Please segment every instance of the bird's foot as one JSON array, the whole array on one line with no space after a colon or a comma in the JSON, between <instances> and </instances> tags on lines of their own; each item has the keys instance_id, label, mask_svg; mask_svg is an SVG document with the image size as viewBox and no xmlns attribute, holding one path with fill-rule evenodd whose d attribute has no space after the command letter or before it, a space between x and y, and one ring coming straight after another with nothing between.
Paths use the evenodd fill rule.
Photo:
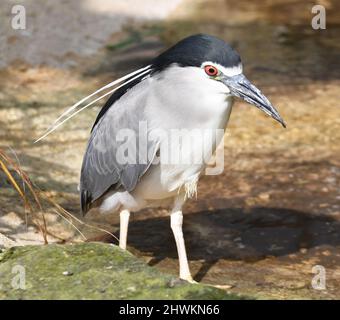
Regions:
<instances>
[{"instance_id":1,"label":"bird's foot","mask_svg":"<svg viewBox=\"0 0 340 320\"><path fill-rule=\"evenodd\" d=\"M190 277L180 278L174 278L169 281L168 285L170 288L182 285L189 283L188 282L192 284L196 284L199 283L192 279L191 275Z\"/></svg>"},{"instance_id":2,"label":"bird's foot","mask_svg":"<svg viewBox=\"0 0 340 320\"><path fill-rule=\"evenodd\" d=\"M197 284L198 282L193 279L191 275L189 276L184 278L180 278L183 280L188 282L192 284Z\"/></svg>"}]
</instances>

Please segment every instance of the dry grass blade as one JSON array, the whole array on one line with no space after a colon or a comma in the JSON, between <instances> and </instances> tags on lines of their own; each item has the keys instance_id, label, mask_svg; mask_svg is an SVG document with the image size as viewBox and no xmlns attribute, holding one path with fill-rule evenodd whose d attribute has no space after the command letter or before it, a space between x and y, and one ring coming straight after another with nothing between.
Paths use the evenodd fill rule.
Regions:
<instances>
[{"instance_id":1,"label":"dry grass blade","mask_svg":"<svg viewBox=\"0 0 340 320\"><path fill-rule=\"evenodd\" d=\"M8 156L1 148L0 151L0 170L2 170L13 187L18 193L22 199L24 204L25 214L29 213L32 219L32 221L40 231L46 244L48 243L47 234L63 242L67 241L59 237L48 230L47 229L47 224L42 203L43 202L47 203L52 206L55 213L69 224L79 233L84 240L87 240L85 236L76 225L76 223L108 234L113 238L119 241L115 235L108 231L102 228L88 224L79 219L71 213L66 210L53 200L45 193L32 183L26 172L22 170L19 164ZM14 177L9 168L11 168L22 179L23 185L27 187L29 194L25 193L25 187L21 188L19 184Z\"/></svg>"},{"instance_id":2,"label":"dry grass blade","mask_svg":"<svg viewBox=\"0 0 340 320\"><path fill-rule=\"evenodd\" d=\"M2 160L0 158L0 164L1 168L6 175L9 180L13 186L22 198L25 199L25 197L21 189L18 185L8 169Z\"/></svg>"},{"instance_id":3,"label":"dry grass blade","mask_svg":"<svg viewBox=\"0 0 340 320\"><path fill-rule=\"evenodd\" d=\"M46 221L42 208L41 204L35 192L32 184L26 173L22 170L18 164L9 157L8 157L4 151L0 149L0 167L22 199L24 204L25 214L29 211L32 217L32 222L38 227L43 237L45 245L48 243L47 236L47 228ZM11 173L8 167L11 167L21 178L23 182L29 189L35 201L35 205L31 203L30 199L24 191L20 187ZM43 224L41 224L37 215L36 211L40 212ZM33 209L36 206L38 210Z\"/></svg>"},{"instance_id":4,"label":"dry grass blade","mask_svg":"<svg viewBox=\"0 0 340 320\"><path fill-rule=\"evenodd\" d=\"M55 210L58 215L62 214L66 215L62 217L66 218L67 217L75 221L80 224L93 229L103 232L109 235L113 238L117 240L119 243L119 239L112 233L102 228L88 224L79 219L52 200L42 192L41 191L41 196L52 205L58 209L59 210ZM79 232L83 237L86 241L86 237L76 228L74 224L73 224L68 220L69 224L70 222Z\"/></svg>"}]
</instances>

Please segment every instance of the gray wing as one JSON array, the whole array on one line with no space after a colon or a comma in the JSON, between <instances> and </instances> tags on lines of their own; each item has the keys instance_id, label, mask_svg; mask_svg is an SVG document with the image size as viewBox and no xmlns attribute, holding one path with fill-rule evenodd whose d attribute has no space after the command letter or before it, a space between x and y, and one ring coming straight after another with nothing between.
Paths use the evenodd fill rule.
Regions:
<instances>
[{"instance_id":1,"label":"gray wing","mask_svg":"<svg viewBox=\"0 0 340 320\"><path fill-rule=\"evenodd\" d=\"M141 124L144 120L144 112L146 99L142 92L144 88L136 88L144 86L139 85L130 90L109 109L102 117L93 130L84 156L81 173L80 187L81 195L81 206L83 215L89 210L91 203L103 195L108 189L112 188L116 189L120 187L128 191L132 191L135 188L138 181L147 170L151 164L158 149L158 142L146 139L144 135L145 131L140 129ZM143 150L138 147L141 145ZM130 94L134 91L133 95Z\"/></svg>"}]
</instances>

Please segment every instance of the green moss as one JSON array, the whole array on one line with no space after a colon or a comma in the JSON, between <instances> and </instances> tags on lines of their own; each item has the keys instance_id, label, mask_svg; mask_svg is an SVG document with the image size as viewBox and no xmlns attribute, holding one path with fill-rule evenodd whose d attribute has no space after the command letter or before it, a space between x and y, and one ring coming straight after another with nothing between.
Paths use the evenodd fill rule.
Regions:
<instances>
[{"instance_id":1,"label":"green moss","mask_svg":"<svg viewBox=\"0 0 340 320\"><path fill-rule=\"evenodd\" d=\"M173 286L169 285L173 277L169 275L163 274L156 269L148 266L128 252L122 251L116 246L99 243L82 243L84 244L64 245L30 246L13 248L0 253L0 299L238 299L238 296L230 295L223 291L206 285L183 283ZM16 274L12 272L15 265L25 266L26 278L26 289L13 289L12 281Z\"/></svg>"}]
</instances>

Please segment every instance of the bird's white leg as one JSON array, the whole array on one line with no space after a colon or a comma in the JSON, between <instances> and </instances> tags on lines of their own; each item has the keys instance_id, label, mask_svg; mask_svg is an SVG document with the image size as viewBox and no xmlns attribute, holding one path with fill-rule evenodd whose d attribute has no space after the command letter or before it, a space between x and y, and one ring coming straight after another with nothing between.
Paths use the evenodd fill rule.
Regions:
<instances>
[{"instance_id":1,"label":"bird's white leg","mask_svg":"<svg viewBox=\"0 0 340 320\"><path fill-rule=\"evenodd\" d=\"M120 230L119 243L119 247L124 250L126 250L127 238L128 228L130 213L128 210L122 210L120 213Z\"/></svg>"},{"instance_id":2,"label":"bird's white leg","mask_svg":"<svg viewBox=\"0 0 340 320\"><path fill-rule=\"evenodd\" d=\"M182 211L182 207L184 200L177 199L171 213L171 228L173 232L175 239L179 258L180 278L186 280L190 282L194 282L191 275L188 262L185 245L182 229L183 219Z\"/></svg>"}]
</instances>

